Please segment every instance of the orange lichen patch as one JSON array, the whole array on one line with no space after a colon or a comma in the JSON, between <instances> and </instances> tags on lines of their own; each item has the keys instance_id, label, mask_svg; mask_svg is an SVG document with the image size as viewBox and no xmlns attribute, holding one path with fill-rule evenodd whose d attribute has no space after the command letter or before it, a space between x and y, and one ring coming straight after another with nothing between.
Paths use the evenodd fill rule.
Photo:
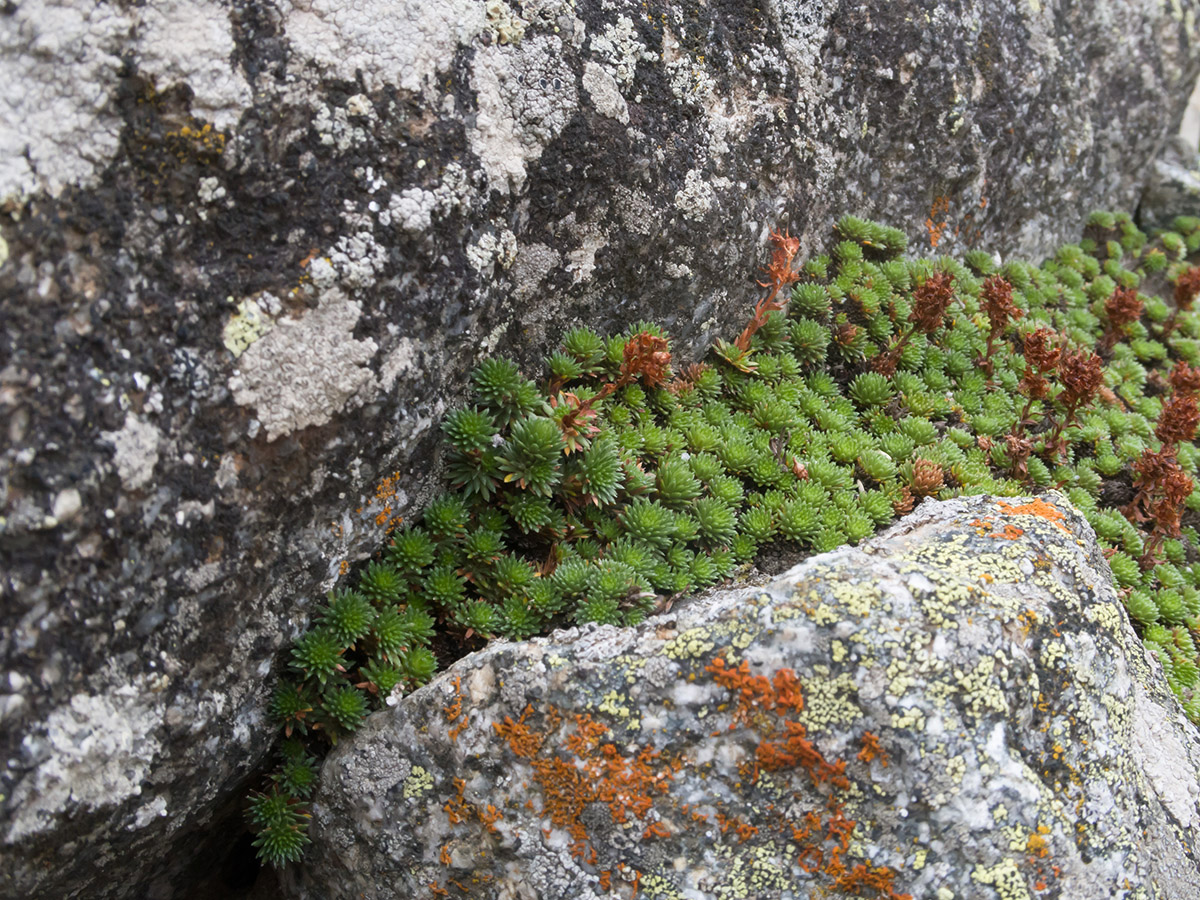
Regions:
<instances>
[{"instance_id":1,"label":"orange lichen patch","mask_svg":"<svg viewBox=\"0 0 1200 900\"><path fill-rule=\"evenodd\" d=\"M577 732L566 739L566 748L577 756L586 757L593 753L599 745L601 740L610 731L606 725L593 721L589 715L579 713L575 718Z\"/></svg>"},{"instance_id":2,"label":"orange lichen patch","mask_svg":"<svg viewBox=\"0 0 1200 900\"><path fill-rule=\"evenodd\" d=\"M863 733L861 740L862 745L862 749L857 756L858 760L869 763L876 758L880 760L882 767L888 767L888 757L886 751L879 745L879 736L868 731Z\"/></svg>"},{"instance_id":3,"label":"orange lichen patch","mask_svg":"<svg viewBox=\"0 0 1200 900\"><path fill-rule=\"evenodd\" d=\"M726 833L732 830L738 837L741 843L757 835L759 829L755 826L743 821L738 816L727 817L718 811L716 818L721 828L722 833Z\"/></svg>"},{"instance_id":4,"label":"orange lichen patch","mask_svg":"<svg viewBox=\"0 0 1200 900\"><path fill-rule=\"evenodd\" d=\"M376 525L385 528L388 535L395 531L403 521L403 516L393 515L394 509L392 504L397 494L401 476L399 472L395 472L383 478L376 486L373 497L365 505L356 509L357 514L366 514L372 516Z\"/></svg>"},{"instance_id":5,"label":"orange lichen patch","mask_svg":"<svg viewBox=\"0 0 1200 900\"><path fill-rule=\"evenodd\" d=\"M949 198L945 196L937 196L924 223L929 235L931 248L936 248L942 238L947 226L947 221L945 217L949 209Z\"/></svg>"},{"instance_id":6,"label":"orange lichen patch","mask_svg":"<svg viewBox=\"0 0 1200 900\"><path fill-rule=\"evenodd\" d=\"M723 657L718 657L704 670L712 673L717 684L738 693L738 710L730 727L731 731L738 723L747 721L756 710L771 711L789 709L799 712L804 709L803 699L798 680L791 669L782 669L776 673L773 680L750 674L748 662L744 661L735 669L729 669Z\"/></svg>"},{"instance_id":7,"label":"orange lichen patch","mask_svg":"<svg viewBox=\"0 0 1200 900\"><path fill-rule=\"evenodd\" d=\"M339 574L343 576L348 572L349 566L349 560L342 560L339 565Z\"/></svg>"},{"instance_id":8,"label":"orange lichen patch","mask_svg":"<svg viewBox=\"0 0 1200 900\"><path fill-rule=\"evenodd\" d=\"M599 878L599 887L606 892L611 891L611 878L612 874L611 870L601 870Z\"/></svg>"},{"instance_id":9,"label":"orange lichen patch","mask_svg":"<svg viewBox=\"0 0 1200 900\"><path fill-rule=\"evenodd\" d=\"M662 821L657 821L650 824L643 832L642 839L647 839L654 837L665 838L671 836L671 832Z\"/></svg>"},{"instance_id":10,"label":"orange lichen patch","mask_svg":"<svg viewBox=\"0 0 1200 900\"><path fill-rule=\"evenodd\" d=\"M454 696L450 704L443 708L448 723L453 725L449 732L449 736L452 743L456 742L458 736L467 724L467 717L463 715L460 677L456 676L454 680Z\"/></svg>"},{"instance_id":11,"label":"orange lichen patch","mask_svg":"<svg viewBox=\"0 0 1200 900\"><path fill-rule=\"evenodd\" d=\"M637 870L633 870L633 874L631 883L632 889L632 893L631 898L636 898L639 892L640 886L640 880L642 873ZM623 870L625 867L622 863L618 866Z\"/></svg>"},{"instance_id":12,"label":"orange lichen patch","mask_svg":"<svg viewBox=\"0 0 1200 900\"><path fill-rule=\"evenodd\" d=\"M864 897L870 896L866 892L873 889L880 900L911 900L911 894L897 894L892 885L896 873L887 867L874 868L863 864L858 864L849 872L839 877L835 882L835 888Z\"/></svg>"},{"instance_id":13,"label":"orange lichen patch","mask_svg":"<svg viewBox=\"0 0 1200 900\"><path fill-rule=\"evenodd\" d=\"M533 711L532 706L527 706L516 723L507 715L503 723L495 723L493 727L499 735L507 741L514 754L520 757L530 759L534 758L540 750L545 736L534 732L525 724L527 718Z\"/></svg>"},{"instance_id":14,"label":"orange lichen patch","mask_svg":"<svg viewBox=\"0 0 1200 900\"><path fill-rule=\"evenodd\" d=\"M655 797L669 793L669 784L679 763L668 762L650 745L628 756L614 743L603 740L611 732L608 726L583 713L573 716L574 731L563 742L560 754L541 756L548 732L534 731L527 722L534 709L527 706L518 722L509 717L493 726L516 756L529 760L542 798L542 811L554 826L565 829L572 838L571 853L590 865L595 864L598 855L581 820L584 811L590 804L599 803L607 806L614 822L625 823L633 816L645 820L653 808ZM551 732L565 720L557 710L550 708L544 716ZM651 835L669 836L664 826L656 822L647 828Z\"/></svg>"},{"instance_id":15,"label":"orange lichen patch","mask_svg":"<svg viewBox=\"0 0 1200 900\"><path fill-rule=\"evenodd\" d=\"M453 861L449 852L448 845L443 845L440 850L439 861L446 866L450 866Z\"/></svg>"},{"instance_id":16,"label":"orange lichen patch","mask_svg":"<svg viewBox=\"0 0 1200 900\"><path fill-rule=\"evenodd\" d=\"M1010 540L1015 540L1023 536L1024 532L1022 528L1009 524L1004 525L1000 531L989 531L994 526L990 518L978 518L968 523L969 526L975 528L977 535Z\"/></svg>"},{"instance_id":17,"label":"orange lichen patch","mask_svg":"<svg viewBox=\"0 0 1200 900\"><path fill-rule=\"evenodd\" d=\"M815 786L828 782L839 788L848 789L850 785L844 774L846 763L840 760L830 764L806 736L806 730L802 723L785 720L782 724L787 738L779 742L763 740L756 749L756 759L761 767L769 771L802 767L810 776Z\"/></svg>"},{"instance_id":18,"label":"orange lichen patch","mask_svg":"<svg viewBox=\"0 0 1200 900\"><path fill-rule=\"evenodd\" d=\"M472 810L471 806L464 800L465 780L456 777L453 781L456 791L456 795L446 802L443 808L452 824L458 824L469 820Z\"/></svg>"},{"instance_id":19,"label":"orange lichen patch","mask_svg":"<svg viewBox=\"0 0 1200 900\"><path fill-rule=\"evenodd\" d=\"M466 800L464 794L466 783L462 778L455 778L452 782L455 788L455 795L448 800L443 807L451 824L463 824L475 819L489 832L496 833L495 823L503 818L502 814L494 805L489 803L484 807L478 806ZM442 847L442 862L449 865L448 854L445 847Z\"/></svg>"},{"instance_id":20,"label":"orange lichen patch","mask_svg":"<svg viewBox=\"0 0 1200 900\"><path fill-rule=\"evenodd\" d=\"M1026 852L1034 856L1040 857L1044 857L1048 855L1049 851L1048 843L1045 836L1049 831L1048 826L1043 825L1038 827L1037 832L1033 833L1028 837L1026 845Z\"/></svg>"},{"instance_id":21,"label":"orange lichen patch","mask_svg":"<svg viewBox=\"0 0 1200 900\"><path fill-rule=\"evenodd\" d=\"M811 874L822 874L832 879L835 888L864 897L875 896L883 900L912 900L910 895L897 895L891 887L896 874L888 868L859 863L849 872L843 858L849 849L856 822L844 816L839 792L851 789L844 760L828 761L807 736L804 724L786 718L790 712L804 709L800 682L792 670L781 670L772 677L751 674L746 661L733 670L720 655L706 668L719 684L736 693L738 702L733 712L731 729L741 724L756 731L761 738L755 749L756 768L773 771L804 770L817 790L825 796L826 816L813 809L805 812L802 818L769 816L762 819L793 847L796 864ZM860 759L886 758L877 735L865 732ZM744 841L758 833L738 830L738 818L718 812L716 817L724 832L732 830ZM757 782L758 772L748 781Z\"/></svg>"},{"instance_id":22,"label":"orange lichen patch","mask_svg":"<svg viewBox=\"0 0 1200 900\"><path fill-rule=\"evenodd\" d=\"M477 809L477 814L480 821L484 826L486 830L492 833L498 833L494 823L504 818L503 815L494 805L489 803L484 809Z\"/></svg>"},{"instance_id":23,"label":"orange lichen patch","mask_svg":"<svg viewBox=\"0 0 1200 900\"><path fill-rule=\"evenodd\" d=\"M1014 505L998 500L997 504L1004 513L1010 515L1034 515L1048 520L1065 533L1069 534L1070 530L1065 523L1065 515L1054 506L1039 498L1019 505Z\"/></svg>"},{"instance_id":24,"label":"orange lichen patch","mask_svg":"<svg viewBox=\"0 0 1200 900\"><path fill-rule=\"evenodd\" d=\"M449 892L445 889L441 888L437 882L432 882L429 886L432 891L434 896L449 896Z\"/></svg>"}]
</instances>

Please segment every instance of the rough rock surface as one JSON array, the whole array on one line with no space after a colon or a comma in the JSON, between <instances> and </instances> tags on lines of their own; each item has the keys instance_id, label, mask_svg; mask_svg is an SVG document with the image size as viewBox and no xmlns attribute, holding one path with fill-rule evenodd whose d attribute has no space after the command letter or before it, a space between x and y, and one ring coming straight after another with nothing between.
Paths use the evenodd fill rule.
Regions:
<instances>
[{"instance_id":1,"label":"rough rock surface","mask_svg":"<svg viewBox=\"0 0 1200 900\"><path fill-rule=\"evenodd\" d=\"M375 716L327 760L314 808L315 846L291 893L304 898L501 897L546 900L633 895L664 898L805 897L822 885L837 896L1010 900L1049 896L1086 900L1141 897L1200 898L1200 782L1200 734L1187 722L1129 625L1093 533L1060 493L1036 499L930 501L877 539L807 560L758 592L728 592L631 630L592 626L521 644L497 645L462 660L430 685Z\"/></svg>"},{"instance_id":2,"label":"rough rock surface","mask_svg":"<svg viewBox=\"0 0 1200 900\"><path fill-rule=\"evenodd\" d=\"M1195 215L1200 208L1200 159L1196 147L1180 136L1168 142L1162 155L1155 161L1152 175L1143 193L1136 217L1143 229L1160 228L1169 228L1175 216Z\"/></svg>"},{"instance_id":3,"label":"rough rock surface","mask_svg":"<svg viewBox=\"0 0 1200 900\"><path fill-rule=\"evenodd\" d=\"M1073 231L1090 208L1134 205L1147 163L1176 125L1199 66L1194 0L1152 5L1133 0L930 3L772 0L764 4L538 0L240 0L138 4L74 0L15 0L0 15L0 266L0 655L0 889L23 897L169 896L238 831L237 800L269 749L263 707L281 652L343 565L376 547L389 523L427 494L435 423L478 357L497 350L537 359L570 321L614 329L642 317L668 325L683 356L745 320L767 228L789 226L811 248L840 213L875 214L908 228L916 245L1039 253ZM226 809L231 831L204 841Z\"/></svg>"}]
</instances>

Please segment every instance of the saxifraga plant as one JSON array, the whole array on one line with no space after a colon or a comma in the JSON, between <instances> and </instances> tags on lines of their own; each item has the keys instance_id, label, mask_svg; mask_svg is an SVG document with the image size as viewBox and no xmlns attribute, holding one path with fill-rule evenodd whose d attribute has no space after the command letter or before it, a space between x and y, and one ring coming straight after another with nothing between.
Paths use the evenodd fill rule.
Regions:
<instances>
[{"instance_id":1,"label":"saxifraga plant","mask_svg":"<svg viewBox=\"0 0 1200 900\"><path fill-rule=\"evenodd\" d=\"M298 859L306 842L307 810L318 760L333 741L353 731L370 710L428 681L440 665L494 637L519 640L573 623L634 624L682 594L728 578L776 541L798 555L864 539L924 498L972 494L1017 495L1052 484L1064 489L1093 525L1135 624L1191 719L1200 723L1200 566L1187 563L1200 546L1200 495L1193 482L1200 454L1193 442L1200 415L1200 321L1193 307L1200 290L1200 218L1178 218L1171 229L1146 236L1122 213L1091 216L1084 237L1039 266L969 253L966 266L953 259L903 259L903 232L849 216L838 221L830 253L797 266L798 241L780 233L750 323L733 343L716 345L711 361L674 371L667 335L645 322L609 339L581 326L565 333L540 385L504 358L485 359L471 375L472 398L443 421L449 487L347 583L333 592L289 654L291 672L276 688L269 712L287 739L271 783L249 800L248 815L261 858L277 866Z\"/></svg>"}]
</instances>

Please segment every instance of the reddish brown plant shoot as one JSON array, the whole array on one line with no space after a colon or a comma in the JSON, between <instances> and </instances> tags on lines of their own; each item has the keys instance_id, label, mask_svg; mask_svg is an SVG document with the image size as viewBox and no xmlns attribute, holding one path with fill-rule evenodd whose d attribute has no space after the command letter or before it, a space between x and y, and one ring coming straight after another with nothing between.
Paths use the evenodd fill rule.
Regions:
<instances>
[{"instance_id":1,"label":"reddish brown plant shoot","mask_svg":"<svg viewBox=\"0 0 1200 900\"><path fill-rule=\"evenodd\" d=\"M1143 310L1143 303L1135 289L1120 287L1105 301L1104 308L1107 325L1099 346L1104 350L1111 350L1126 326L1138 320Z\"/></svg>"},{"instance_id":2,"label":"reddish brown plant shoot","mask_svg":"<svg viewBox=\"0 0 1200 900\"><path fill-rule=\"evenodd\" d=\"M1090 403L1096 396L1103 383L1103 367L1101 358L1090 351L1077 350L1065 352L1061 355L1058 366L1058 379L1063 388L1056 399L1065 408L1065 414L1056 424L1054 431L1045 445L1057 454L1059 450L1059 440L1063 431L1073 423L1080 408Z\"/></svg>"},{"instance_id":3,"label":"reddish brown plant shoot","mask_svg":"<svg viewBox=\"0 0 1200 900\"><path fill-rule=\"evenodd\" d=\"M876 372L889 376L895 373L903 348L915 333L931 334L941 327L943 318L955 296L954 277L950 272L938 271L931 275L913 290L912 309L909 320L911 324L909 329L883 353L876 357L873 367Z\"/></svg>"},{"instance_id":4,"label":"reddish brown plant shoot","mask_svg":"<svg viewBox=\"0 0 1200 900\"><path fill-rule=\"evenodd\" d=\"M764 270L768 279L757 283L769 291L756 305L753 317L733 344L743 352L749 351L752 337L766 322L770 313L784 309L784 302L779 300L778 296L782 288L798 280L799 274L792 269L793 260L799 249L799 239L785 233L772 232L769 239L775 244L771 262Z\"/></svg>"},{"instance_id":5,"label":"reddish brown plant shoot","mask_svg":"<svg viewBox=\"0 0 1200 900\"><path fill-rule=\"evenodd\" d=\"M1014 304L1012 286L1007 280L1000 276L992 276L984 281L981 291L982 305L989 322L989 336L985 351L980 363L989 378L993 375L992 355L994 342L1002 336L1009 323L1023 317L1023 311Z\"/></svg>"},{"instance_id":6,"label":"reddish brown plant shoot","mask_svg":"<svg viewBox=\"0 0 1200 900\"><path fill-rule=\"evenodd\" d=\"M1195 394L1200 392L1200 367L1192 367L1188 363L1180 361L1170 372L1168 379L1173 389L1180 394Z\"/></svg>"}]
</instances>

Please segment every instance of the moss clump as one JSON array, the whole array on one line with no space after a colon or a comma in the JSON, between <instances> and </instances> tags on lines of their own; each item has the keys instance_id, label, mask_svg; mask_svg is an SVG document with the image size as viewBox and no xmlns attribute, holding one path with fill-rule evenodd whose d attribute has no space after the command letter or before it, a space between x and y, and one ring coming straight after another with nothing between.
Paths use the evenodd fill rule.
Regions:
<instances>
[{"instance_id":1,"label":"moss clump","mask_svg":"<svg viewBox=\"0 0 1200 900\"><path fill-rule=\"evenodd\" d=\"M270 708L290 747L269 791L253 796L249 812L262 858L278 865L297 858L305 842L305 774L322 751L394 692L414 689L432 676L438 665L497 637L521 639L574 623L635 624L675 595L718 582L774 542L788 542L793 552L820 552L867 537L925 497L1023 493L1054 485L1067 491L1095 528L1131 615L1189 715L1200 716L1200 666L1192 633L1200 629L1200 567L1196 560L1200 497L1194 486L1200 379L1200 319L1191 307L1200 291L1200 271L1188 262L1200 249L1200 218L1180 219L1169 232L1146 236L1124 214L1096 213L1079 244L1068 245L1040 266L973 253L965 259L903 259L904 233L850 216L838 221L827 255L796 265L796 239L777 234L765 292L737 341L717 344L709 362L679 367L661 328L643 323L608 339L582 327L567 332L538 384L505 359L486 359L472 374L473 397L444 421L450 488L360 572L354 587L335 592L290 653L293 676L279 684Z\"/></svg>"}]
</instances>

